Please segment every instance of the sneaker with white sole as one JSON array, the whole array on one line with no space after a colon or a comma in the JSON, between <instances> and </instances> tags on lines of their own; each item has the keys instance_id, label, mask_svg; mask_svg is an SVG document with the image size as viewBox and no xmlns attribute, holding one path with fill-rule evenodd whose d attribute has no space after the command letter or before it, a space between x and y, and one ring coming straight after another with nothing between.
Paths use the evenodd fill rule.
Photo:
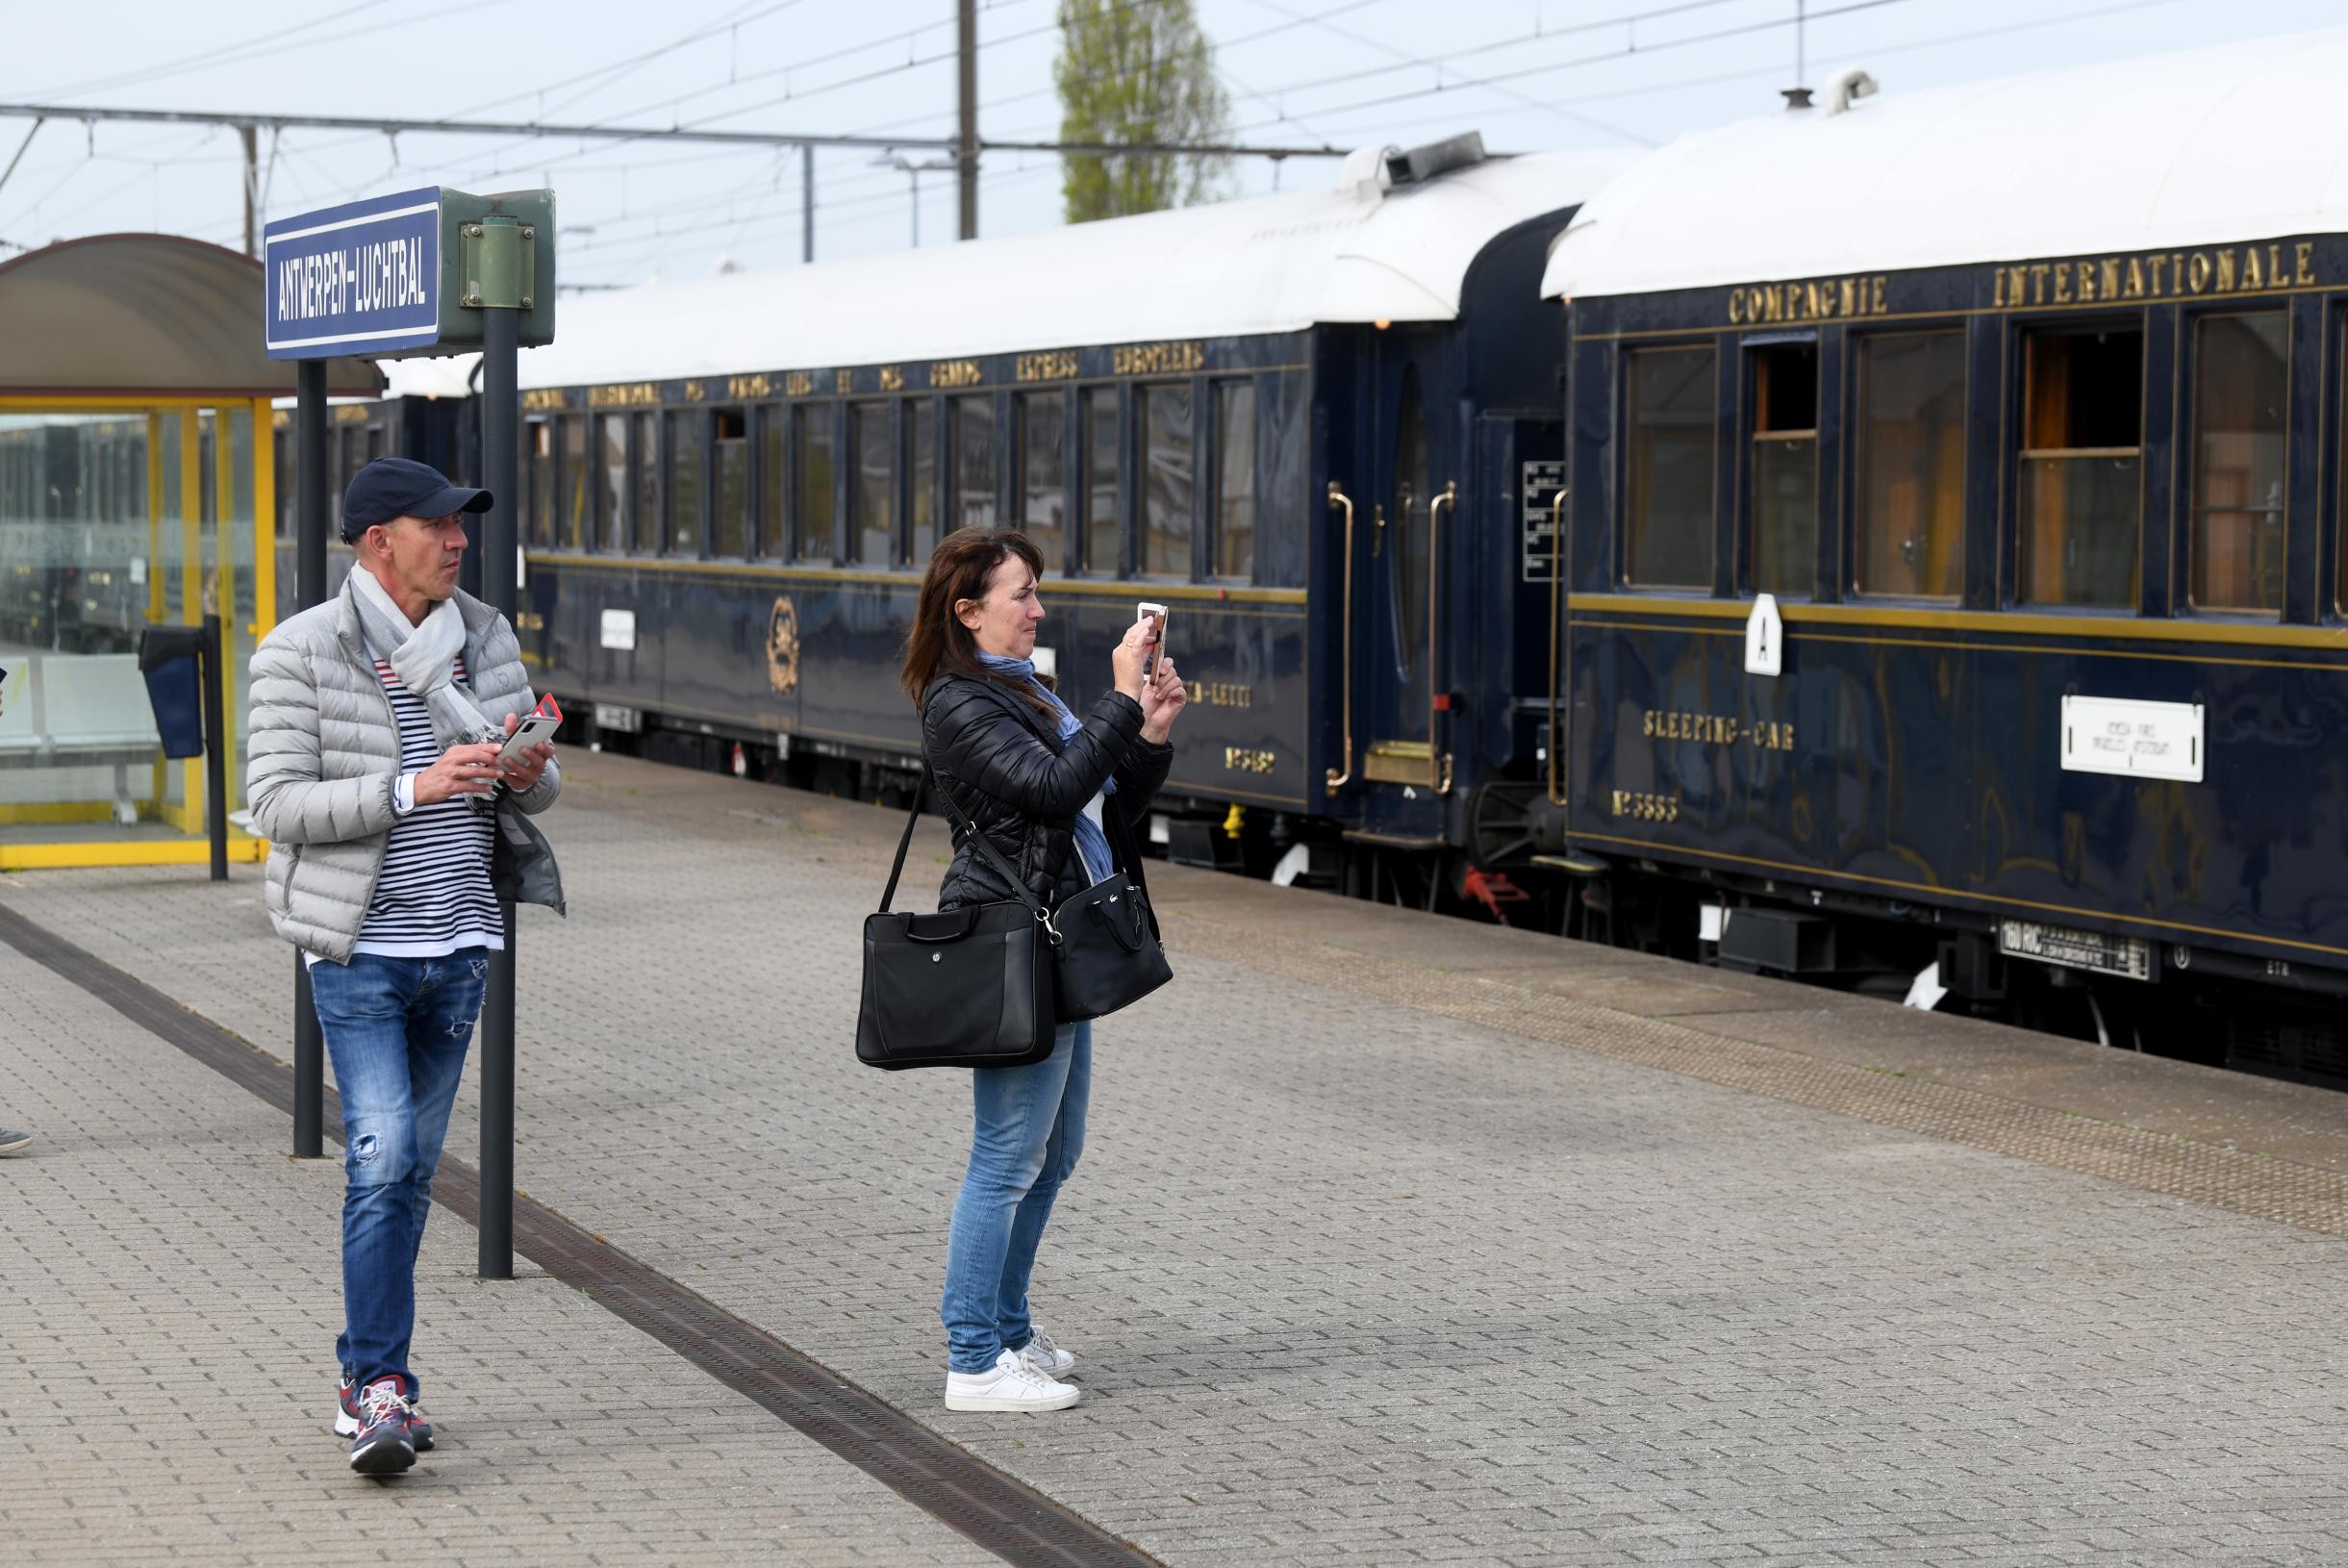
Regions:
<instances>
[{"instance_id":1,"label":"sneaker with white sole","mask_svg":"<svg viewBox=\"0 0 2348 1568\"><path fill-rule=\"evenodd\" d=\"M1058 1381L1042 1372L1023 1353L1004 1349L993 1369L982 1373L967 1374L948 1370L944 1403L948 1409L958 1411L1049 1411L1075 1405L1082 1395L1077 1386Z\"/></svg>"},{"instance_id":2,"label":"sneaker with white sole","mask_svg":"<svg viewBox=\"0 0 2348 1568\"><path fill-rule=\"evenodd\" d=\"M1019 1348L1019 1353L1038 1371L1048 1377L1057 1378L1067 1376L1077 1363L1073 1353L1059 1345L1041 1327L1033 1327L1028 1342Z\"/></svg>"},{"instance_id":3,"label":"sneaker with white sole","mask_svg":"<svg viewBox=\"0 0 2348 1568\"><path fill-rule=\"evenodd\" d=\"M345 1369L339 1387L338 1413L331 1429L336 1437L347 1439L355 1437L361 1429L358 1390L353 1375ZM431 1452L435 1446L433 1428L417 1407L416 1400L408 1401L410 1433L416 1452L419 1454Z\"/></svg>"},{"instance_id":4,"label":"sneaker with white sole","mask_svg":"<svg viewBox=\"0 0 2348 1568\"><path fill-rule=\"evenodd\" d=\"M362 1387L358 1396L360 1429L354 1438L349 1454L350 1469L359 1474L377 1477L400 1474L416 1463L416 1446L409 1429L410 1409L397 1375L387 1375Z\"/></svg>"}]
</instances>

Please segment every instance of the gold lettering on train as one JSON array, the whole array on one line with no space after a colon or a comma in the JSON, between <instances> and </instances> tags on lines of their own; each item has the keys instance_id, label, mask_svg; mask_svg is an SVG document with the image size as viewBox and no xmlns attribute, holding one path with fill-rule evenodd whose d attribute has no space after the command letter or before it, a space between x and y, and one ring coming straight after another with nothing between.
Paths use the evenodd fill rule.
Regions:
<instances>
[{"instance_id":1,"label":"gold lettering on train","mask_svg":"<svg viewBox=\"0 0 2348 1568\"><path fill-rule=\"evenodd\" d=\"M1112 354L1113 370L1116 375L1155 375L1190 372L1204 368L1205 358L1202 341L1189 341L1117 347Z\"/></svg>"},{"instance_id":2,"label":"gold lettering on train","mask_svg":"<svg viewBox=\"0 0 2348 1568\"><path fill-rule=\"evenodd\" d=\"M1747 745L1756 749L1790 752L1795 748L1795 729L1790 722L1766 720L1746 720L1737 716L1650 709L1641 715L1641 729L1645 738L1717 746Z\"/></svg>"},{"instance_id":3,"label":"gold lettering on train","mask_svg":"<svg viewBox=\"0 0 2348 1568\"><path fill-rule=\"evenodd\" d=\"M2007 310L2142 300L2158 301L2200 294L2231 294L2316 286L2312 241L2294 241L2286 258L2283 242L2190 251L2105 256L2068 263L2003 265L1992 270L1992 309ZM1730 322L1740 324L1733 296Z\"/></svg>"},{"instance_id":4,"label":"gold lettering on train","mask_svg":"<svg viewBox=\"0 0 2348 1568\"><path fill-rule=\"evenodd\" d=\"M884 392L895 392L901 391L905 384L902 366L890 365L879 367L878 376L880 390Z\"/></svg>"},{"instance_id":5,"label":"gold lettering on train","mask_svg":"<svg viewBox=\"0 0 2348 1568\"><path fill-rule=\"evenodd\" d=\"M930 384L933 388L949 389L978 386L982 378L980 366L976 360L953 360L933 363L930 369Z\"/></svg>"},{"instance_id":6,"label":"gold lettering on train","mask_svg":"<svg viewBox=\"0 0 2348 1568\"><path fill-rule=\"evenodd\" d=\"M1729 321L1735 326L1856 319L1887 314L1887 275L1856 275L1847 277L1731 289L1729 300Z\"/></svg>"},{"instance_id":7,"label":"gold lettering on train","mask_svg":"<svg viewBox=\"0 0 2348 1568\"><path fill-rule=\"evenodd\" d=\"M1252 707L1252 686L1241 683L1192 680L1185 683L1187 701L1200 705L1246 709Z\"/></svg>"},{"instance_id":8,"label":"gold lettering on train","mask_svg":"<svg viewBox=\"0 0 2348 1568\"><path fill-rule=\"evenodd\" d=\"M728 395L730 399L744 399L764 398L771 395L771 385L769 375L759 374L755 375L739 375L730 377L727 384Z\"/></svg>"},{"instance_id":9,"label":"gold lettering on train","mask_svg":"<svg viewBox=\"0 0 2348 1568\"><path fill-rule=\"evenodd\" d=\"M1275 769L1275 754L1270 749L1228 746L1224 748L1224 770L1259 774L1271 774Z\"/></svg>"},{"instance_id":10,"label":"gold lettering on train","mask_svg":"<svg viewBox=\"0 0 2348 1568\"><path fill-rule=\"evenodd\" d=\"M1023 383L1073 379L1079 373L1077 355L1073 351L1056 352L1018 356L1015 365L1015 379Z\"/></svg>"},{"instance_id":11,"label":"gold lettering on train","mask_svg":"<svg viewBox=\"0 0 2348 1568\"><path fill-rule=\"evenodd\" d=\"M590 389L589 401L591 408L606 408L643 406L658 406L661 400L657 384L647 383L607 385Z\"/></svg>"},{"instance_id":12,"label":"gold lettering on train","mask_svg":"<svg viewBox=\"0 0 2348 1568\"><path fill-rule=\"evenodd\" d=\"M842 369L835 372L835 391L842 395L854 392L853 371L846 369Z\"/></svg>"},{"instance_id":13,"label":"gold lettering on train","mask_svg":"<svg viewBox=\"0 0 2348 1568\"><path fill-rule=\"evenodd\" d=\"M520 406L524 412L542 412L563 409L566 403L565 394L560 389L534 389L521 392Z\"/></svg>"},{"instance_id":14,"label":"gold lettering on train","mask_svg":"<svg viewBox=\"0 0 2348 1568\"><path fill-rule=\"evenodd\" d=\"M366 405L349 404L334 407L334 421L339 424L365 424L369 418L369 410Z\"/></svg>"},{"instance_id":15,"label":"gold lettering on train","mask_svg":"<svg viewBox=\"0 0 2348 1568\"><path fill-rule=\"evenodd\" d=\"M794 397L809 395L814 392L815 380L812 372L787 372L785 379L786 394Z\"/></svg>"}]
</instances>

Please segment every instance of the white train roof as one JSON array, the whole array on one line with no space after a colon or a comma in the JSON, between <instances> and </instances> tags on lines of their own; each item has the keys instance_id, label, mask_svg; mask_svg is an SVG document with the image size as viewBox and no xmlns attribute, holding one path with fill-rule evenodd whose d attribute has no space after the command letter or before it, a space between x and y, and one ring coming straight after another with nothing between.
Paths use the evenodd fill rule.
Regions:
<instances>
[{"instance_id":1,"label":"white train roof","mask_svg":"<svg viewBox=\"0 0 2348 1568\"><path fill-rule=\"evenodd\" d=\"M702 376L755 369L843 367L1100 344L1277 333L1331 322L1448 320L1457 316L1466 270L1488 241L1514 225L1581 202L1632 155L1600 151L1488 160L1420 184L1385 189L1374 178L1325 190L1297 191L851 261L647 286L561 301L555 343L520 355L520 385L536 388ZM472 356L386 363L392 394L460 395ZM1348 173L1369 167L1357 153Z\"/></svg>"},{"instance_id":2,"label":"white train roof","mask_svg":"<svg viewBox=\"0 0 2348 1568\"><path fill-rule=\"evenodd\" d=\"M2348 118L2339 110L2348 78L2348 29L2335 29L1904 94L1894 80L1837 114L1830 90L1816 107L1686 135L1641 162L1583 207L1551 254L1543 294L1580 298L1957 264L2236 241L2348 228Z\"/></svg>"}]
</instances>

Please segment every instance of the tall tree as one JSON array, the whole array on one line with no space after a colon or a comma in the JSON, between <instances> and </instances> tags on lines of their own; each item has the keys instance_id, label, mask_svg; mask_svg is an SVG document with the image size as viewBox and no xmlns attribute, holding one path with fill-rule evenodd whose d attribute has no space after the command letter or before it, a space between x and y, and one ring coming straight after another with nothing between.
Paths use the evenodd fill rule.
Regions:
<instances>
[{"instance_id":1,"label":"tall tree","mask_svg":"<svg viewBox=\"0 0 2348 1568\"><path fill-rule=\"evenodd\" d=\"M1086 142L1205 144L1228 139L1230 104L1214 71L1212 49L1198 25L1191 0L1058 0L1058 22L1064 40L1053 73L1063 110L1062 139ZM1220 196L1229 165L1227 157L1154 153L1123 155L1064 154L1064 215L1071 223L1197 203Z\"/></svg>"}]
</instances>

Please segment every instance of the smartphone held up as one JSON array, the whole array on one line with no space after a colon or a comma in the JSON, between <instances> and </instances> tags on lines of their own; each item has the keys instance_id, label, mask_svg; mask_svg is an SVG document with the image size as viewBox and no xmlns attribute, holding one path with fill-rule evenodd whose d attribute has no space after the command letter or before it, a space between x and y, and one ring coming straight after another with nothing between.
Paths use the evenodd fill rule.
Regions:
<instances>
[{"instance_id":1,"label":"smartphone held up","mask_svg":"<svg viewBox=\"0 0 2348 1568\"><path fill-rule=\"evenodd\" d=\"M1158 657L1164 645L1167 606L1150 601L1141 601L1138 607L1138 620L1152 622L1148 649L1144 657L1142 672L1145 681L1153 676Z\"/></svg>"}]
</instances>

